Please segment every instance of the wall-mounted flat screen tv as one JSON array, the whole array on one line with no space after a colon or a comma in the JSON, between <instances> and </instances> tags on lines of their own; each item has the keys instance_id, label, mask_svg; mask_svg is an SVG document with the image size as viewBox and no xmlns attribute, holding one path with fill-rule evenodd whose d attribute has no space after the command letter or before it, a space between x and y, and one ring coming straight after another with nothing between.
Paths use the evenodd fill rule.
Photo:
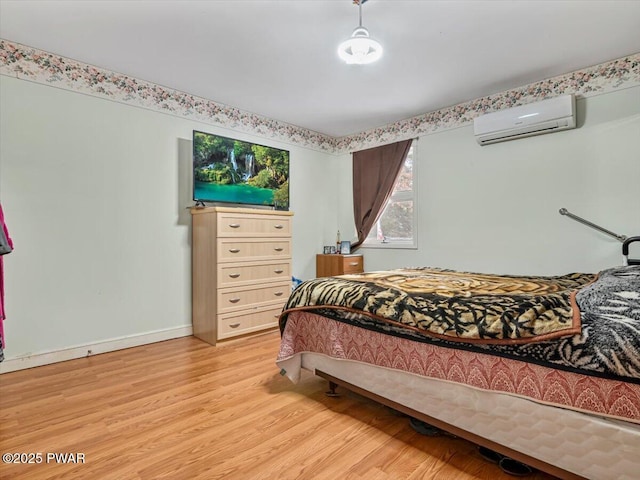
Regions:
<instances>
[{"instance_id":1,"label":"wall-mounted flat screen tv","mask_svg":"<svg viewBox=\"0 0 640 480\"><path fill-rule=\"evenodd\" d=\"M193 130L193 199L197 202L217 202L269 206L283 210L289 210L289 151Z\"/></svg>"}]
</instances>

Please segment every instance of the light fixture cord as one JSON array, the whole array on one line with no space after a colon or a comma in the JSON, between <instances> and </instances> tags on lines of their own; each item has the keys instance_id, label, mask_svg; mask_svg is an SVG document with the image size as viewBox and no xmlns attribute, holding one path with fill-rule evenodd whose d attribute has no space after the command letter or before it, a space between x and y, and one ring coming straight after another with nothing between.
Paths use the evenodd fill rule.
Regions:
<instances>
[{"instance_id":1,"label":"light fixture cord","mask_svg":"<svg viewBox=\"0 0 640 480\"><path fill-rule=\"evenodd\" d=\"M359 9L359 27L362 27L362 0L360 0L358 1Z\"/></svg>"}]
</instances>

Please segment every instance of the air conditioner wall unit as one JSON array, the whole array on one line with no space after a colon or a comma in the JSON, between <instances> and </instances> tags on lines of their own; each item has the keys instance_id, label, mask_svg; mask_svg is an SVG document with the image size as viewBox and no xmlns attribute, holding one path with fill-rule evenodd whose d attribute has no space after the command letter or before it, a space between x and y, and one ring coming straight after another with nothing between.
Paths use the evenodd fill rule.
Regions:
<instances>
[{"instance_id":1,"label":"air conditioner wall unit","mask_svg":"<svg viewBox=\"0 0 640 480\"><path fill-rule=\"evenodd\" d=\"M576 128L575 95L566 95L558 97L494 112L474 118L474 132L477 142L481 145L485 145L537 135Z\"/></svg>"}]
</instances>

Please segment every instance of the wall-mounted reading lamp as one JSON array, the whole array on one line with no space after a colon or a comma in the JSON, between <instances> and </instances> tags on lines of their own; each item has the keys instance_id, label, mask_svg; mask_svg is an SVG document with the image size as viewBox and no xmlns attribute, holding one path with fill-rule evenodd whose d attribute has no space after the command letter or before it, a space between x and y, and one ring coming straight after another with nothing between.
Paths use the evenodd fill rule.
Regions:
<instances>
[{"instance_id":1,"label":"wall-mounted reading lamp","mask_svg":"<svg viewBox=\"0 0 640 480\"><path fill-rule=\"evenodd\" d=\"M562 208L559 210L559 214L567 216L578 222L588 226L617 239L618 241L623 242L627 239L627 236L617 234L611 231L593 223L569 212L566 208Z\"/></svg>"},{"instance_id":2,"label":"wall-mounted reading lamp","mask_svg":"<svg viewBox=\"0 0 640 480\"><path fill-rule=\"evenodd\" d=\"M624 235L620 235L573 214L564 208L559 209L559 214L567 216L578 222L588 226L608 235L613 237L623 243L622 250L626 265L640 265L640 259L629 259L628 257L630 244L636 242L640 242L640 236L632 237L628 237Z\"/></svg>"}]
</instances>

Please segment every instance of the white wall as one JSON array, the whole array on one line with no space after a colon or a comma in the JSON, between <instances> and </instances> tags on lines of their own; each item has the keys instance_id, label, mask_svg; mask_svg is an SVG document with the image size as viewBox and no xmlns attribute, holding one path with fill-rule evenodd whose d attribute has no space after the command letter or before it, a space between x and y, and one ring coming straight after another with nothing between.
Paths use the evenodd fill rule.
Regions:
<instances>
[{"instance_id":1,"label":"white wall","mask_svg":"<svg viewBox=\"0 0 640 480\"><path fill-rule=\"evenodd\" d=\"M5 257L6 321L6 361L111 340L165 332L165 338L186 333L191 325L190 227L191 185L190 170L192 129L196 129L290 149L291 167L291 209L294 213L293 275L308 279L315 275L315 252L322 250L325 223L334 224L337 202L335 156L68 91L3 76L0 80L0 197L16 250Z\"/></svg>"},{"instance_id":2,"label":"white wall","mask_svg":"<svg viewBox=\"0 0 640 480\"><path fill-rule=\"evenodd\" d=\"M417 142L418 228L419 249L415 250L385 250L363 249L366 268L375 270L407 266L433 266L470 271L521 274L560 274L575 271L596 271L622 263L620 242L558 214L561 207L617 233L631 236L640 234L640 86L577 101L579 129L480 147L474 140L472 125L423 137ZM633 253L640 258L640 248Z\"/></svg>"},{"instance_id":3,"label":"white wall","mask_svg":"<svg viewBox=\"0 0 640 480\"><path fill-rule=\"evenodd\" d=\"M293 275L307 280L315 275L315 254L334 242L337 228L346 240L354 233L351 192L351 158L349 154L334 156L197 122L0 75L0 195L16 250L5 258L7 361L0 365L0 371L13 360L90 346L119 339L162 338L187 334L191 324L190 289L190 162L192 129L203 130L291 150L291 208L294 212ZM419 237L418 250L363 250L367 270L411 266L438 266L463 270L521 274L547 274L597 270L621 263L620 243L557 214L562 206L611 230L629 235L640 235L640 86L578 101L579 129L484 147L475 144L472 126L421 137L417 146Z\"/></svg>"}]
</instances>

